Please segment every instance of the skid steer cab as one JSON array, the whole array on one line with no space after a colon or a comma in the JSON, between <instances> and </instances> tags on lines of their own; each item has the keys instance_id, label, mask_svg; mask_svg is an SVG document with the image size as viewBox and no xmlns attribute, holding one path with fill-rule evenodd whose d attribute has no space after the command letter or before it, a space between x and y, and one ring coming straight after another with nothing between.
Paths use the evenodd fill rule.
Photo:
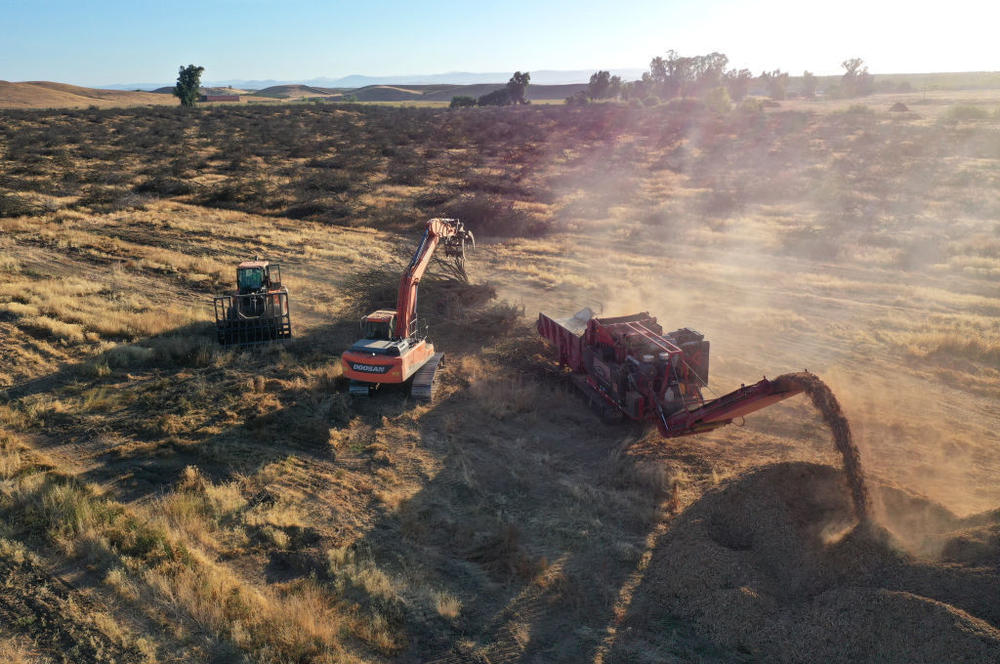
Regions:
<instances>
[{"instance_id":1,"label":"skid steer cab","mask_svg":"<svg viewBox=\"0 0 1000 664\"><path fill-rule=\"evenodd\" d=\"M290 319L288 289L281 284L280 266L260 259L240 263L237 268L236 288L233 292L215 297L214 306L218 342L223 345L252 345L290 338L292 333Z\"/></svg>"}]
</instances>

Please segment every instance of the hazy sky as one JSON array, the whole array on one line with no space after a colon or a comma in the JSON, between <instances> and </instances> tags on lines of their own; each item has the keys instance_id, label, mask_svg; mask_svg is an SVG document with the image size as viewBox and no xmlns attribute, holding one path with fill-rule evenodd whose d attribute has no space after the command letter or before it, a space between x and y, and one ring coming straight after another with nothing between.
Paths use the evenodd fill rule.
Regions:
<instances>
[{"instance_id":1,"label":"hazy sky","mask_svg":"<svg viewBox=\"0 0 1000 664\"><path fill-rule=\"evenodd\" d=\"M735 1L731 0L618 0L613 2L509 0L503 2L360 0L353 2L321 2L317 0L107 0L0 0L0 80L50 80L85 85L174 81L179 65L193 63L206 67L203 79L305 79L353 74L381 75L557 69L645 68L652 57L672 48L687 56L721 50L730 57L730 66L755 71L779 68L799 75L806 68L818 74L841 73L839 63L849 57L863 57L873 73L1000 70L1000 50L995 45L999 4L982 0L953 0L943 3L861 0L815 3L792 0Z\"/></svg>"}]
</instances>

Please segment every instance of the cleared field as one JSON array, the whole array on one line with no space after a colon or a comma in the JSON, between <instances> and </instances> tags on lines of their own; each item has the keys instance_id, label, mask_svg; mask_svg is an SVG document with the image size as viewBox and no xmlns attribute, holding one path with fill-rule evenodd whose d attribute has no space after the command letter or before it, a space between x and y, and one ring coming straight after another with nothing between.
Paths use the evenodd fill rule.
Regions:
<instances>
[{"instance_id":1,"label":"cleared field","mask_svg":"<svg viewBox=\"0 0 1000 664\"><path fill-rule=\"evenodd\" d=\"M862 105L827 102L713 115L691 105L465 109L312 106L0 113L0 264L10 284L0 296L0 567L6 571L0 653L42 662L77 647L78 661L443 662L810 661L817 651L827 660L938 661L944 656L988 660L1000 652L997 612L1000 481L1000 196L1000 125L986 95L919 106L912 96L877 96ZM712 341L712 389L721 394L743 383L807 367L833 387L851 421L873 493L879 533L853 532L848 497L829 433L803 396L753 415L742 426L664 443L644 429L604 425L568 387L530 327L537 310L567 316L587 305L613 315L649 310L668 328L692 326ZM471 287L432 277L423 286L421 312L448 358L441 400L419 407L395 392L361 404L348 398L337 355L356 338L358 316L394 295L394 282L424 220L437 214L461 217L481 241L469 262ZM245 352L215 346L209 321L210 297L232 280L236 261L256 253L281 262L291 294L293 341ZM37 604L23 590L41 579L56 589ZM911 112L887 112L900 99Z\"/></svg>"}]
</instances>

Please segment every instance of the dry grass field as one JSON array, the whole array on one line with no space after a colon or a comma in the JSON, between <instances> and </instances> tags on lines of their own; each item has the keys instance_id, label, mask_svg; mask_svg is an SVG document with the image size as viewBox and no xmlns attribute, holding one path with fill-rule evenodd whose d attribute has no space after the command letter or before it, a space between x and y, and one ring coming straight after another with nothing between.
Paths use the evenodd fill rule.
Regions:
<instances>
[{"instance_id":1,"label":"dry grass field","mask_svg":"<svg viewBox=\"0 0 1000 664\"><path fill-rule=\"evenodd\" d=\"M986 90L977 97L933 93L739 108L721 117L685 101L653 107L614 104L458 110L351 105L5 111L0 117L0 437L0 660L16 662L498 662L989 661L1000 653L1000 337L1000 103ZM586 305L612 315L649 310L668 328L692 326L712 341L714 392L805 367L833 386L855 430L883 533L867 539L852 531L838 457L820 420L801 396L748 417L745 426L664 442L643 428L604 425L569 388L531 328L538 311L568 316ZM359 315L393 297L395 279L428 217L459 216L478 236L467 287L431 275L422 287L421 314L447 359L440 399L416 405L399 392L353 403L340 376L339 353L357 337ZM233 281L236 262L256 253L281 263L290 290L294 338L287 344L244 350L215 345L210 298Z\"/></svg>"},{"instance_id":2,"label":"dry grass field","mask_svg":"<svg viewBox=\"0 0 1000 664\"><path fill-rule=\"evenodd\" d=\"M95 89L46 81L12 82L0 81L0 108L17 109L42 108L76 108L97 107L101 108L148 105L164 105L173 106L179 103L176 97L148 92Z\"/></svg>"}]
</instances>

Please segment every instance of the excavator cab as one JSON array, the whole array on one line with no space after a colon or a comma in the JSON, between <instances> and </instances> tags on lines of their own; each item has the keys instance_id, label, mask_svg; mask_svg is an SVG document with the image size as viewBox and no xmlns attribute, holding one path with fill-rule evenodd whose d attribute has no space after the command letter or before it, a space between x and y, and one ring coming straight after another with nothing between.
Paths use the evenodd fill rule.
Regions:
<instances>
[{"instance_id":1,"label":"excavator cab","mask_svg":"<svg viewBox=\"0 0 1000 664\"><path fill-rule=\"evenodd\" d=\"M392 340L395 323L395 311L389 310L378 310L364 317L361 322L363 334L363 339L372 340Z\"/></svg>"}]
</instances>

